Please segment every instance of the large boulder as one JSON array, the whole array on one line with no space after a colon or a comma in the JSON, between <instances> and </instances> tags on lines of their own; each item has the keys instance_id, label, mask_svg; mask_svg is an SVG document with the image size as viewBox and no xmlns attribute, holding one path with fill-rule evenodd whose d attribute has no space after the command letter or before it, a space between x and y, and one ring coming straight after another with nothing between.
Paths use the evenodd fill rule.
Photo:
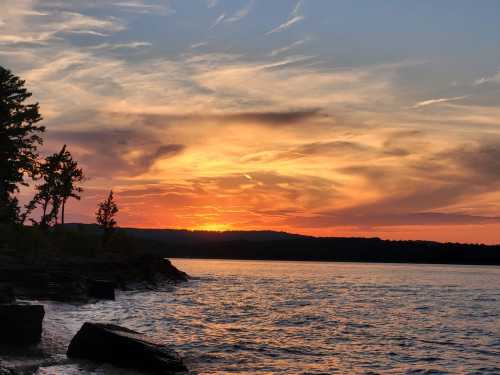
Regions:
<instances>
[{"instance_id":1,"label":"large boulder","mask_svg":"<svg viewBox=\"0 0 500 375\"><path fill-rule=\"evenodd\" d=\"M36 343L41 340L43 318L45 314L44 307L39 305L6 304L8 305L0 305L0 345L27 345Z\"/></svg>"},{"instance_id":2,"label":"large boulder","mask_svg":"<svg viewBox=\"0 0 500 375\"><path fill-rule=\"evenodd\" d=\"M174 372L185 372L187 369L179 355L173 350L135 331L122 327L110 324L90 323L86 322L72 340L68 348L67 355L71 358L79 358L86 359L113 364L119 367L129 368L156 374L170 374Z\"/></svg>"}]
</instances>

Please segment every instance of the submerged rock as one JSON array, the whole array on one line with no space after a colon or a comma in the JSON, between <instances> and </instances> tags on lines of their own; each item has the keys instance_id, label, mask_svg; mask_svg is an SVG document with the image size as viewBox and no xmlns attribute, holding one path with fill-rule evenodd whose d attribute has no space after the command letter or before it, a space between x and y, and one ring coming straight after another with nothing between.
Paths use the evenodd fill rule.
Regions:
<instances>
[{"instance_id":1,"label":"submerged rock","mask_svg":"<svg viewBox=\"0 0 500 375\"><path fill-rule=\"evenodd\" d=\"M0 305L0 344L9 346L12 345L27 345L36 343L41 340L43 318L45 314L44 307L40 305L31 305L9 304L7 305Z\"/></svg>"},{"instance_id":2,"label":"submerged rock","mask_svg":"<svg viewBox=\"0 0 500 375\"><path fill-rule=\"evenodd\" d=\"M156 374L170 374L174 372L185 372L187 369L179 355L173 350L164 345L155 342L152 339L132 330L122 327L110 324L90 323L86 322L72 340L68 348L67 355L71 358L79 358L86 359L113 364L119 367L129 368Z\"/></svg>"},{"instance_id":3,"label":"submerged rock","mask_svg":"<svg viewBox=\"0 0 500 375\"><path fill-rule=\"evenodd\" d=\"M88 292L90 297L100 299L115 300L115 283L111 281L103 280L88 280Z\"/></svg>"}]
</instances>

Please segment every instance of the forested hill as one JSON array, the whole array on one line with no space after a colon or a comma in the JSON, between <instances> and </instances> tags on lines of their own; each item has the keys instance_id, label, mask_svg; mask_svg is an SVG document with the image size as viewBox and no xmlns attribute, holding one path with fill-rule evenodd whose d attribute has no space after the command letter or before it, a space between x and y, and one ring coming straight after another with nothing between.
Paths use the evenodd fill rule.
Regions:
<instances>
[{"instance_id":1,"label":"forested hill","mask_svg":"<svg viewBox=\"0 0 500 375\"><path fill-rule=\"evenodd\" d=\"M273 231L239 231L217 232L174 230L119 228L121 232L145 241L144 244L148 249L169 257L237 259L288 260L342 261L427 263L500 265L500 246L490 246L475 244L441 243L429 241L393 241L376 238L342 238L338 237L318 238ZM81 231L94 233L99 230L95 225L70 224L67 226Z\"/></svg>"}]
</instances>

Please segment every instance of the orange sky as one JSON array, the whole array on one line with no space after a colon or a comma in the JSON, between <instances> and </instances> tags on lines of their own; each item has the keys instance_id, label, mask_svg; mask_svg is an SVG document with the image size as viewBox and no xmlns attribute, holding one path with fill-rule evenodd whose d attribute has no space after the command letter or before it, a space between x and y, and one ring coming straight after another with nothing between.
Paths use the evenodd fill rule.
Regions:
<instances>
[{"instance_id":1,"label":"orange sky","mask_svg":"<svg viewBox=\"0 0 500 375\"><path fill-rule=\"evenodd\" d=\"M377 236L385 238L500 243L500 128L498 35L487 34L496 12L460 1L452 15L442 7L429 8L419 3L411 13L406 6L359 8L348 2L310 1L265 2L261 1L169 2L83 2L57 3L41 0L22 0L0 6L0 63L22 77L40 105L47 130L43 153L53 152L65 143L82 165L88 178L82 201L69 203L68 214L71 221L92 222L96 204L113 188L120 205L119 223L123 226L219 230L272 229L316 235ZM462 26L465 14L471 22L465 36Z\"/></svg>"}]
</instances>

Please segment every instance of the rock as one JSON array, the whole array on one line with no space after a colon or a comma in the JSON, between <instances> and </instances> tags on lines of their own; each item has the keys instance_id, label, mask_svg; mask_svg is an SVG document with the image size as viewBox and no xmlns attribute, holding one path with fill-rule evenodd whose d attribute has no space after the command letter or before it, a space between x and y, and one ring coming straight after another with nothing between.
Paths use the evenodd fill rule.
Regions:
<instances>
[{"instance_id":1,"label":"rock","mask_svg":"<svg viewBox=\"0 0 500 375\"><path fill-rule=\"evenodd\" d=\"M72 340L69 346L67 353L68 357L73 358L80 358L109 363L120 367L129 368L156 374L170 374L173 372L183 372L188 370L177 353L166 346L155 342L151 339L139 333L126 328L110 324L90 323L86 322Z\"/></svg>"},{"instance_id":2,"label":"rock","mask_svg":"<svg viewBox=\"0 0 500 375\"><path fill-rule=\"evenodd\" d=\"M88 292L90 297L100 299L115 300L115 283L111 281L103 280L89 280L88 284L89 284Z\"/></svg>"},{"instance_id":3,"label":"rock","mask_svg":"<svg viewBox=\"0 0 500 375\"><path fill-rule=\"evenodd\" d=\"M15 297L14 290L11 284L0 284L0 304L10 303L14 303L16 298Z\"/></svg>"},{"instance_id":4,"label":"rock","mask_svg":"<svg viewBox=\"0 0 500 375\"><path fill-rule=\"evenodd\" d=\"M179 270L167 259L160 256L152 255L144 255L132 260L132 263L135 269L139 270L142 274L142 279L148 281L153 282L161 280L161 279L175 282L186 281L188 280L188 276L186 273Z\"/></svg>"},{"instance_id":5,"label":"rock","mask_svg":"<svg viewBox=\"0 0 500 375\"><path fill-rule=\"evenodd\" d=\"M0 375L15 375L15 374L12 370L5 368L0 367Z\"/></svg>"},{"instance_id":6,"label":"rock","mask_svg":"<svg viewBox=\"0 0 500 375\"><path fill-rule=\"evenodd\" d=\"M40 305L31 305L10 304L6 305L0 305L0 344L5 345L27 345L37 343L41 338L43 318L45 314L44 307Z\"/></svg>"}]
</instances>

